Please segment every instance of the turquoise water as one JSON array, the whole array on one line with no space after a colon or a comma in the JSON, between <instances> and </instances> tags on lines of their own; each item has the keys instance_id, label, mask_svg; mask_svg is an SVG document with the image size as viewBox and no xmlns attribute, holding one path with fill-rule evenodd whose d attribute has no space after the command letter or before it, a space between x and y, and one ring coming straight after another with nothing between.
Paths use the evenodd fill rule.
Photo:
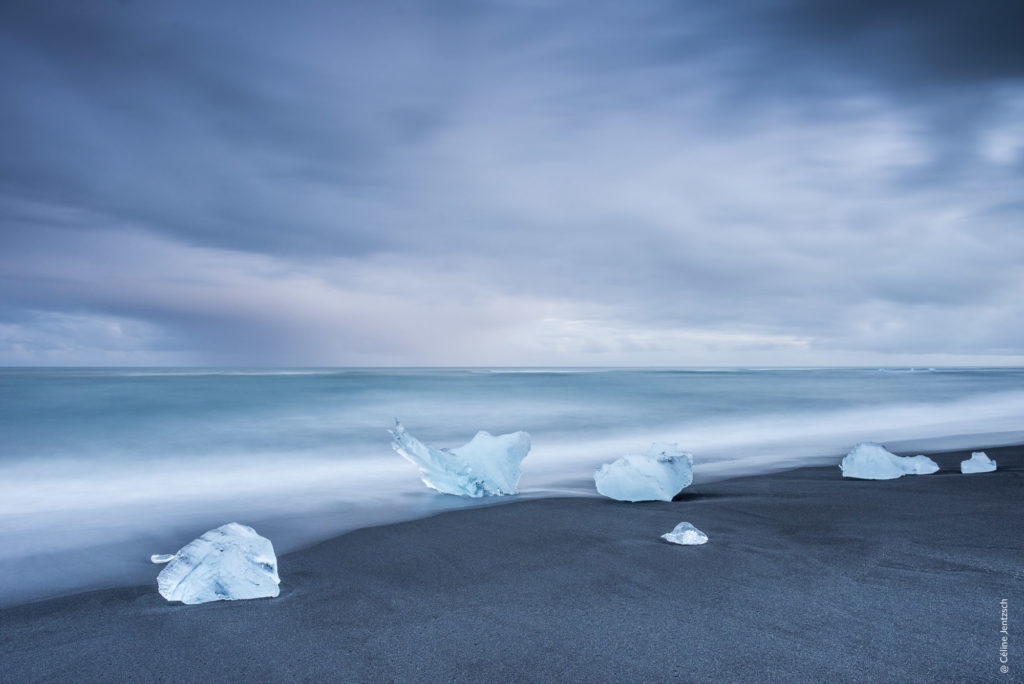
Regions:
<instances>
[{"instance_id":1,"label":"turquoise water","mask_svg":"<svg viewBox=\"0 0 1024 684\"><path fill-rule=\"evenodd\" d=\"M157 571L144 562L151 552L169 552L206 529L233 520L252 524L272 538L279 552L356 527L414 517L465 503L425 490L414 467L392 452L386 430L398 416L414 436L437 446L459 446L481 428L496 434L523 429L531 433L534 447L523 465L523 496L593 494L591 472L599 464L624 453L643 451L651 441L672 441L695 454L697 482L806 464L834 462L857 441L871 440L920 450L1018 442L1024 437L1024 369L664 369L0 369L0 603L87 587L150 581Z\"/></svg>"}]
</instances>

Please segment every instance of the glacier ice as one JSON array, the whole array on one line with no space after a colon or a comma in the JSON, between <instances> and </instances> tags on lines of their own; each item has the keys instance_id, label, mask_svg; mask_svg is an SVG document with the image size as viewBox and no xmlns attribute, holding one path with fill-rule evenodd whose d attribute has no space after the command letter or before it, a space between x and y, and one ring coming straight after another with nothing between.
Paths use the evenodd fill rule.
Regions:
<instances>
[{"instance_id":1,"label":"glacier ice","mask_svg":"<svg viewBox=\"0 0 1024 684\"><path fill-rule=\"evenodd\" d=\"M708 536L703 532L688 522L681 522L671 531L660 536L670 543L682 545L696 545L705 544L708 540Z\"/></svg>"},{"instance_id":2,"label":"glacier ice","mask_svg":"<svg viewBox=\"0 0 1024 684\"><path fill-rule=\"evenodd\" d=\"M926 456L901 457L886 450L882 445L871 442L865 442L856 445L844 458L840 466L843 476L852 478L881 480L898 478L907 474L928 474L936 472L939 468L935 462Z\"/></svg>"},{"instance_id":3,"label":"glacier ice","mask_svg":"<svg viewBox=\"0 0 1024 684\"><path fill-rule=\"evenodd\" d=\"M180 601L186 604L198 604L212 601L277 597L280 591L276 556L271 542L257 533L250 527L236 523L228 523L205 533L185 546L170 558L168 564L159 574L157 580L160 594L169 601ZM166 555L156 555L151 558L154 562L165 562Z\"/></svg>"},{"instance_id":4,"label":"glacier ice","mask_svg":"<svg viewBox=\"0 0 1024 684\"><path fill-rule=\"evenodd\" d=\"M961 473L966 474L990 472L995 471L997 467L997 463L993 460L989 458L985 452L972 452L971 458L962 461L960 465Z\"/></svg>"},{"instance_id":5,"label":"glacier ice","mask_svg":"<svg viewBox=\"0 0 1024 684\"><path fill-rule=\"evenodd\" d=\"M923 455L918 455L911 457L902 457L896 456L898 464L903 467L906 473L920 475L933 473L939 471L939 466L931 459Z\"/></svg>"},{"instance_id":6,"label":"glacier ice","mask_svg":"<svg viewBox=\"0 0 1024 684\"><path fill-rule=\"evenodd\" d=\"M495 436L481 430L465 445L452 449L438 449L425 445L407 432L400 422L396 420L395 429L389 431L393 438L392 448L399 454L419 467L422 481L429 487L443 493L471 497L477 497L516 494L521 473L520 465L531 449L530 435L523 431Z\"/></svg>"},{"instance_id":7,"label":"glacier ice","mask_svg":"<svg viewBox=\"0 0 1024 684\"><path fill-rule=\"evenodd\" d=\"M691 454L681 451L676 444L653 444L645 455L626 455L609 464L602 465L594 474L596 489L600 494L613 499L632 502L657 500L670 501L680 491L692 483L693 477L692 472L693 458Z\"/></svg>"}]
</instances>

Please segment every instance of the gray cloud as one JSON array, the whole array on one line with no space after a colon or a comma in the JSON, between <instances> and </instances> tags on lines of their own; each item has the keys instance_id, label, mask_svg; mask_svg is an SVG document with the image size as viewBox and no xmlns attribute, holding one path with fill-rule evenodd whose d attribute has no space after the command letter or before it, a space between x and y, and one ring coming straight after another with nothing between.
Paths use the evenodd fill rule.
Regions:
<instances>
[{"instance_id":1,"label":"gray cloud","mask_svg":"<svg viewBox=\"0 0 1024 684\"><path fill-rule=\"evenodd\" d=\"M831 66L862 70L880 80L892 81L904 87L950 87L1024 77L1024 51L1020 49L1021 27L1024 23L1024 6L1017 2L999 0L970 4L950 0L926 1L916 0L815 2L811 0L776 5L769 13L786 34L796 37L795 48L820 58L822 53Z\"/></svg>"},{"instance_id":2,"label":"gray cloud","mask_svg":"<svg viewBox=\"0 0 1024 684\"><path fill-rule=\"evenodd\" d=\"M1024 360L1024 205L1024 50L1012 27L1024 24L1018 3L753 2L722 8L699 3L461 3L156 4L7 3L0 11L0 88L10 106L0 109L0 236L0 362L487 364L873 363L905 358L971 362Z\"/></svg>"}]
</instances>

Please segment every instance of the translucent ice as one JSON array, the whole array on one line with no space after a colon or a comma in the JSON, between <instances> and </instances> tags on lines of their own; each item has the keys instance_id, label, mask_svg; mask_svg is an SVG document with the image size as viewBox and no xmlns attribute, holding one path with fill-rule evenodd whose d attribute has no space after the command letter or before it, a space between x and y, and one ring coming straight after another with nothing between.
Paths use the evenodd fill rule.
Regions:
<instances>
[{"instance_id":1,"label":"translucent ice","mask_svg":"<svg viewBox=\"0 0 1024 684\"><path fill-rule=\"evenodd\" d=\"M962 461L960 465L961 471L964 474L991 472L996 470L997 466L996 462L988 457L985 452L972 452L971 458Z\"/></svg>"},{"instance_id":2,"label":"translucent ice","mask_svg":"<svg viewBox=\"0 0 1024 684\"><path fill-rule=\"evenodd\" d=\"M186 604L196 604L220 600L248 599L278 596L280 591L276 557L271 542L258 534L252 528L236 523L228 523L206 533L186 545L173 556L158 576L159 593L169 601L180 601ZM151 558L155 562L164 562L165 554Z\"/></svg>"},{"instance_id":3,"label":"translucent ice","mask_svg":"<svg viewBox=\"0 0 1024 684\"><path fill-rule=\"evenodd\" d=\"M896 456L898 464L905 469L906 474L930 474L938 471L939 467L933 460L923 455L917 455L912 457L902 457Z\"/></svg>"},{"instance_id":4,"label":"translucent ice","mask_svg":"<svg viewBox=\"0 0 1024 684\"><path fill-rule=\"evenodd\" d=\"M660 536L670 543L682 545L698 545L706 543L708 539L707 535L688 522L681 522L670 532Z\"/></svg>"},{"instance_id":5,"label":"translucent ice","mask_svg":"<svg viewBox=\"0 0 1024 684\"><path fill-rule=\"evenodd\" d=\"M603 465L595 472L594 477L597 490L600 494L613 499L632 502L657 500L670 501L681 490L692 483L692 472L693 458L691 454L682 451L674 444L653 444L645 455L629 455L621 457L612 463Z\"/></svg>"},{"instance_id":6,"label":"translucent ice","mask_svg":"<svg viewBox=\"0 0 1024 684\"><path fill-rule=\"evenodd\" d=\"M429 487L443 493L471 497L516 494L521 473L520 466L531 447L529 434L522 431L496 436L480 430L469 443L455 449L437 449L425 445L408 433L397 419L395 429L390 431L393 438L392 449L419 467L422 481Z\"/></svg>"},{"instance_id":7,"label":"translucent ice","mask_svg":"<svg viewBox=\"0 0 1024 684\"><path fill-rule=\"evenodd\" d=\"M888 451L878 443L865 442L856 445L843 460L840 466L843 476L852 478L881 480L898 478L906 474L928 474L936 472L939 468L937 464L926 456L902 457Z\"/></svg>"}]
</instances>

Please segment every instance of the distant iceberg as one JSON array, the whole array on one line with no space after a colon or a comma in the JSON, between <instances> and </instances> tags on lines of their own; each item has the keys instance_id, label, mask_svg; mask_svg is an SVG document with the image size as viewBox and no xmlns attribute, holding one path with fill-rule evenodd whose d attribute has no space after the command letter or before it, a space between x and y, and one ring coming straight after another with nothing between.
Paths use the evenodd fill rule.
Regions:
<instances>
[{"instance_id":1,"label":"distant iceberg","mask_svg":"<svg viewBox=\"0 0 1024 684\"><path fill-rule=\"evenodd\" d=\"M698 545L707 543L708 539L707 535L688 522L681 522L670 532L660 536L670 543L682 545Z\"/></svg>"},{"instance_id":2,"label":"distant iceberg","mask_svg":"<svg viewBox=\"0 0 1024 684\"><path fill-rule=\"evenodd\" d=\"M425 445L408 433L397 419L395 429L389 431L393 438L392 448L399 454L419 467L422 481L429 487L445 494L472 497L479 497L516 494L521 474L521 463L531 449L530 435L522 431L496 436L480 430L469 443L455 449L437 449Z\"/></svg>"},{"instance_id":3,"label":"distant iceberg","mask_svg":"<svg viewBox=\"0 0 1024 684\"><path fill-rule=\"evenodd\" d=\"M271 541L258 534L250 527L236 523L229 523L205 533L185 546L172 556L165 554L150 557L154 563L169 562L157 577L159 592L167 601L180 601L186 604L199 604L214 601L277 597L280 591L276 557Z\"/></svg>"},{"instance_id":4,"label":"distant iceberg","mask_svg":"<svg viewBox=\"0 0 1024 684\"><path fill-rule=\"evenodd\" d=\"M843 460L840 466L844 477L879 480L894 479L907 474L928 474L936 472L939 468L935 462L926 456L902 457L888 451L878 443L865 442L856 445Z\"/></svg>"},{"instance_id":5,"label":"distant iceberg","mask_svg":"<svg viewBox=\"0 0 1024 684\"><path fill-rule=\"evenodd\" d=\"M602 465L595 473L594 477L597 490L600 494L613 499L632 502L658 500L669 501L684 488L692 483L693 456L680 450L675 444L653 444L645 455L626 455L609 464Z\"/></svg>"},{"instance_id":6,"label":"distant iceberg","mask_svg":"<svg viewBox=\"0 0 1024 684\"><path fill-rule=\"evenodd\" d=\"M993 460L989 458L985 452L973 452L971 458L962 461L960 465L961 473L966 474L990 472L997 470L997 463Z\"/></svg>"}]
</instances>

